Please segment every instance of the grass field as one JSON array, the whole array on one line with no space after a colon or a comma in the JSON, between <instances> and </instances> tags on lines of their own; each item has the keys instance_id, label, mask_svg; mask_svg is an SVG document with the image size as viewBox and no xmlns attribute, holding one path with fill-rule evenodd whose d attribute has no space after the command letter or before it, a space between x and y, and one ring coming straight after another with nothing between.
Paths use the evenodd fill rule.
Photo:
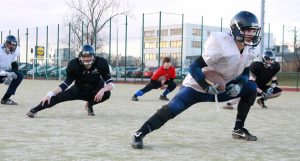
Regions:
<instances>
[{"instance_id":1,"label":"grass field","mask_svg":"<svg viewBox=\"0 0 300 161\"><path fill-rule=\"evenodd\" d=\"M112 98L102 104L95 105L95 117L88 116L84 108L84 102L76 101L61 103L52 108L39 112L37 118L29 119L25 114L42 99L47 92L58 85L60 81L24 80L13 99L18 102L19 106L8 106L0 105L0 160L52 160L110 160L115 161L134 160L139 161L158 160L185 161L196 160L258 160L269 161L278 160L282 161L289 160L300 161L300 107L300 92L284 92L280 98L267 101L268 109L262 109L256 103L251 109L246 122L246 128L258 137L258 141L252 142L232 139L231 134L236 114L236 108L230 111L222 109L217 113L215 103L198 103L174 119L165 124L162 128L148 135L144 140L145 146L144 150L135 150L130 147L131 138L134 132L159 108L167 102L157 100L162 90L154 90L144 95L138 103L130 101L132 94L137 90L143 87L143 85L116 84L116 88L112 92ZM0 84L0 96L4 94L7 86ZM168 97L173 97L178 89Z\"/></svg>"}]
</instances>

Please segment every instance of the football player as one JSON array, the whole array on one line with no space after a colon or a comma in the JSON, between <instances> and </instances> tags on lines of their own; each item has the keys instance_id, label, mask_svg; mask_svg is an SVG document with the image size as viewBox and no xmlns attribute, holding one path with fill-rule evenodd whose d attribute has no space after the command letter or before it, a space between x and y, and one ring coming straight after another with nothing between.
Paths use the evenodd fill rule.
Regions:
<instances>
[{"instance_id":1,"label":"football player","mask_svg":"<svg viewBox=\"0 0 300 161\"><path fill-rule=\"evenodd\" d=\"M230 25L231 33L224 33L220 32L212 33L205 43L203 54L194 62L189 66L189 75L187 75L183 82L183 86L177 94L168 104L163 106L155 113L137 130L132 139L131 146L136 149L143 149L143 138L151 132L158 129L165 124L168 120L172 119L196 103L201 102L214 102L216 94L219 101L226 101L234 98L241 97L238 107L235 125L232 134L233 138L239 139L243 139L251 141L256 141L257 137L249 133L244 124L249 111L255 100L257 94L256 90L257 86L254 82L249 81L249 65L254 58L258 56L258 52L255 47L260 43L260 26L257 18L253 13L246 11L241 11L232 18ZM211 85L206 81L202 70L212 70L219 73L223 76L226 83L226 87L225 91L220 91L217 89L218 85Z\"/></svg>"},{"instance_id":2,"label":"football player","mask_svg":"<svg viewBox=\"0 0 300 161\"><path fill-rule=\"evenodd\" d=\"M256 61L251 64L250 69L250 80L255 81L258 87L257 90L258 96L261 98L257 99L257 103L263 108L267 108L266 104L265 106L265 101L269 99L278 97L282 94L282 90L278 87L277 73L279 72L281 68L279 63L275 61L275 54L271 51L265 51L262 57L262 61ZM225 109L233 109L232 105L236 104L239 100L238 97L236 100L232 100L228 102L227 102L225 106L222 107ZM271 82L271 86L266 84L270 83L268 82Z\"/></svg>"},{"instance_id":3,"label":"football player","mask_svg":"<svg viewBox=\"0 0 300 161\"><path fill-rule=\"evenodd\" d=\"M167 94L168 94L173 91L176 87L176 83L174 81L175 77L176 79L176 74L175 69L171 64L171 59L168 57L164 57L162 63L164 64L158 68L155 72L151 78L150 82L142 89L138 90L132 97L132 101L138 101L138 97L141 96L150 91L153 89L157 89L159 88L164 89L164 92L160 95L159 99L168 101Z\"/></svg>"},{"instance_id":4,"label":"football player","mask_svg":"<svg viewBox=\"0 0 300 161\"><path fill-rule=\"evenodd\" d=\"M6 105L18 105L18 103L9 98L13 95L14 95L18 87L22 81L23 79L23 74L18 71L18 67L17 58L20 55L20 51L18 45L16 37L12 35L8 35L6 38L4 45L0 45L0 83L5 83L3 84L8 85L8 88L6 92L1 100L1 104Z\"/></svg>"},{"instance_id":5,"label":"football player","mask_svg":"<svg viewBox=\"0 0 300 161\"><path fill-rule=\"evenodd\" d=\"M36 113L47 108L49 108L59 103L72 100L82 100L86 101L85 107L87 111L89 116L94 116L93 105L103 102L109 99L111 94L110 90L112 90L114 86L113 81L111 78L108 62L102 57L95 56L95 52L94 48L90 45L83 45L79 52L79 57L73 59L69 62L66 70L67 74L66 80L53 90L47 93L43 100L35 107L30 110L27 114L28 117L32 118L36 116ZM75 81L74 85L70 86L74 80Z\"/></svg>"}]
</instances>

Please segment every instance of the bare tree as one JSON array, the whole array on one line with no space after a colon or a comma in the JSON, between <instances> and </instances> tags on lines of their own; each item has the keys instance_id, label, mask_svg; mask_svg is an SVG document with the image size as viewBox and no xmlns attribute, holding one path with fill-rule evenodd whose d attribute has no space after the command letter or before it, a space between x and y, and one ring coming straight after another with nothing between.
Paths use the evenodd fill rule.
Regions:
<instances>
[{"instance_id":1,"label":"bare tree","mask_svg":"<svg viewBox=\"0 0 300 161\"><path fill-rule=\"evenodd\" d=\"M75 46L73 47L78 48L82 44L86 44L95 45L95 39L96 43L97 49L102 49L104 41L104 37L98 33L102 32L105 26L110 20L112 18L118 15L127 14L128 10L124 6L121 9L121 0L84 0L86 1L80 0L67 0L67 4L72 10L71 15L66 18L67 23L71 24L72 31L74 35L73 41Z\"/></svg>"}]
</instances>

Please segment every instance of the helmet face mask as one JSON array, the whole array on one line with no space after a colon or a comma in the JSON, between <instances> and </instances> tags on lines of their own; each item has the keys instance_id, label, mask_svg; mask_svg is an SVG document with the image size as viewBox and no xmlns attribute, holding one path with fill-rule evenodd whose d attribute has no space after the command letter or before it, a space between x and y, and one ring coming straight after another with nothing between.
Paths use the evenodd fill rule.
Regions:
<instances>
[{"instance_id":1,"label":"helmet face mask","mask_svg":"<svg viewBox=\"0 0 300 161\"><path fill-rule=\"evenodd\" d=\"M11 53L15 52L16 49L18 44L16 39L15 36L11 35L8 35L6 38L5 42L3 46L3 48L7 55L8 54L13 54Z\"/></svg>"},{"instance_id":2,"label":"helmet face mask","mask_svg":"<svg viewBox=\"0 0 300 161\"><path fill-rule=\"evenodd\" d=\"M275 60L275 54L271 51L266 51L263 53L262 60L262 61L265 67L268 68L272 66L274 64Z\"/></svg>"},{"instance_id":3,"label":"helmet face mask","mask_svg":"<svg viewBox=\"0 0 300 161\"><path fill-rule=\"evenodd\" d=\"M92 65L95 59L94 57L95 53L95 52L94 48L90 45L84 45L80 48L79 55L79 59L80 61L83 65L88 66Z\"/></svg>"},{"instance_id":4,"label":"helmet face mask","mask_svg":"<svg viewBox=\"0 0 300 161\"><path fill-rule=\"evenodd\" d=\"M245 45L254 47L258 45L259 44L261 39L260 34L260 32L261 28L255 15L254 14L247 11L241 11L232 18L230 25L231 30L231 34L233 35L235 40L241 42ZM251 32L253 34L247 35L249 34L246 34Z\"/></svg>"}]
</instances>

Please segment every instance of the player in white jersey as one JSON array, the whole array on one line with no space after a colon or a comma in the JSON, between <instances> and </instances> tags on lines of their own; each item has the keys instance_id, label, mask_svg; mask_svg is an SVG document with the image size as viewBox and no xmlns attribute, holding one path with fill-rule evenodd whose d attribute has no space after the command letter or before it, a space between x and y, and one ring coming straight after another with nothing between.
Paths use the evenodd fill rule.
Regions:
<instances>
[{"instance_id":1,"label":"player in white jersey","mask_svg":"<svg viewBox=\"0 0 300 161\"><path fill-rule=\"evenodd\" d=\"M216 94L219 101L223 102L234 98L241 97L238 107L235 125L232 134L233 138L249 140L250 141L256 141L257 137L250 134L246 128L243 127L248 113L255 100L257 94L256 91L257 85L253 82L249 81L249 66L251 62L258 54L255 47L260 43L260 27L257 18L254 14L247 11L241 11L232 18L230 26L231 30L231 33L212 33L205 43L203 55L198 58L195 62L190 65L189 70L189 74L183 82L183 86L173 99L166 105L162 106L155 114L150 117L134 135L131 144L134 149L143 149L143 138L149 133L163 126L168 120L172 119L185 110L194 104L200 102L214 102ZM211 85L205 81L203 70L213 70L221 74L226 82L226 87L225 91L220 91L217 89L218 85Z\"/></svg>"},{"instance_id":2,"label":"player in white jersey","mask_svg":"<svg viewBox=\"0 0 300 161\"><path fill-rule=\"evenodd\" d=\"M8 88L6 92L1 100L1 104L8 105L17 105L17 103L9 98L13 95L14 95L18 87L23 79L23 75L19 72L18 71L18 67L17 58L20 54L19 48L17 45L17 41L16 37L12 35L8 35L6 38L4 45L0 45L0 83L5 83L3 84L8 85Z\"/></svg>"}]
</instances>

